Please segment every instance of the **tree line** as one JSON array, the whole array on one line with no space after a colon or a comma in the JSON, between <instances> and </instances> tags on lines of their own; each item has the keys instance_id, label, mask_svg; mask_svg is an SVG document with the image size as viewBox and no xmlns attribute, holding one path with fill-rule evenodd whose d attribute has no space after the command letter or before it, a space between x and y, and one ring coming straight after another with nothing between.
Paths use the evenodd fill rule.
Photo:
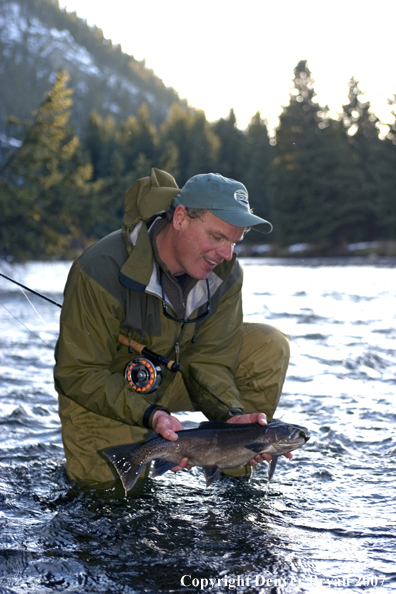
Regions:
<instances>
[{"instance_id":1,"label":"tree line","mask_svg":"<svg viewBox=\"0 0 396 594\"><path fill-rule=\"evenodd\" d=\"M193 175L212 171L242 181L248 189L254 213L273 222L275 231L264 239L285 246L298 243L326 244L330 247L345 243L396 238L396 113L383 139L379 138L379 120L363 97L357 81L352 78L349 84L349 99L339 119L330 119L327 107L320 106L316 98L313 79L306 61L300 61L294 71L294 82L289 103L283 110L274 137L270 137L266 122L258 111L253 117L245 131L238 129L233 109L226 117L210 124L203 112L175 103L171 108L167 118L160 126L153 124L148 106L144 103L137 113L120 122L92 112L80 137L73 130L69 116L73 101L67 73L59 73L54 84L28 123L11 117L8 123L9 133L22 138L19 146L8 154L0 165L0 256L16 259L70 258L97 239L121 226L125 190L137 179L148 175L152 167L158 167L174 175L180 187ZM253 232L247 235L247 241L262 241L263 237Z\"/></svg>"}]
</instances>

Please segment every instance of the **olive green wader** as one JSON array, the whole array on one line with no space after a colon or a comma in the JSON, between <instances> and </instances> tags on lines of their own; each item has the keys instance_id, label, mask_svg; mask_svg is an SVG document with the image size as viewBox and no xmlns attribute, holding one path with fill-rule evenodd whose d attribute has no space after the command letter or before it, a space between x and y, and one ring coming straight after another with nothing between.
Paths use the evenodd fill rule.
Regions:
<instances>
[{"instance_id":1,"label":"olive green wader","mask_svg":"<svg viewBox=\"0 0 396 594\"><path fill-rule=\"evenodd\" d=\"M115 445L115 434L118 444L135 443L149 438L151 431L141 427L124 424L110 418L100 417L100 423L97 415L78 405L65 396L60 396L59 410L62 423L62 435L66 459L66 469L70 478L82 484L97 486L110 484L117 476L111 464L101 456L98 450ZM279 401L289 361L289 343L287 337L276 328L265 324L243 323L243 337L235 381L245 413L264 412L267 416L268 422L272 419ZM171 385L162 396L159 404L166 407L172 412L191 411L195 410L186 390L181 374L178 373ZM235 469L225 472L234 476L248 474L248 469Z\"/></svg>"}]
</instances>

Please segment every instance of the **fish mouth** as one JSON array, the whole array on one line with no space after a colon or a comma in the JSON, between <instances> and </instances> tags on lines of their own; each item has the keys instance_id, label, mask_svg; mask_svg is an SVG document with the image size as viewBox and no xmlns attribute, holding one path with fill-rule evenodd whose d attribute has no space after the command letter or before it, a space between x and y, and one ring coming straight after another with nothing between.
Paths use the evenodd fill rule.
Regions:
<instances>
[{"instance_id":1,"label":"fish mouth","mask_svg":"<svg viewBox=\"0 0 396 594\"><path fill-rule=\"evenodd\" d=\"M291 442L297 442L297 441L301 443L301 441L306 442L310 439L309 430L304 427L298 427L288 426L282 436L279 435L279 441L284 443Z\"/></svg>"},{"instance_id":2,"label":"fish mouth","mask_svg":"<svg viewBox=\"0 0 396 594\"><path fill-rule=\"evenodd\" d=\"M284 452L291 451L300 447L306 443L310 438L308 430L304 428L292 428L288 435L280 438L278 442L273 444L275 449L281 454Z\"/></svg>"},{"instance_id":3,"label":"fish mouth","mask_svg":"<svg viewBox=\"0 0 396 594\"><path fill-rule=\"evenodd\" d=\"M292 440L299 440L303 439L305 444L310 438L309 431L305 428L298 428L300 429L295 429L291 437Z\"/></svg>"}]
</instances>

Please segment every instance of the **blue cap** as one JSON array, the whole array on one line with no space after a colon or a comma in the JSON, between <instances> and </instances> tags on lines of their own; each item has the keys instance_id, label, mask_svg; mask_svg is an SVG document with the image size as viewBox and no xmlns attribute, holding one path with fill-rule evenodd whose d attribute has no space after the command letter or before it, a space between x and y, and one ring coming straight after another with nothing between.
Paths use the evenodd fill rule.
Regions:
<instances>
[{"instance_id":1,"label":"blue cap","mask_svg":"<svg viewBox=\"0 0 396 594\"><path fill-rule=\"evenodd\" d=\"M254 227L254 229L262 233L270 233L273 227L271 223L253 214L250 209L247 188L240 182L215 173L197 175L188 180L179 193L173 200L173 206L181 205L185 207L204 209L208 210L213 214L229 224L239 227Z\"/></svg>"}]
</instances>

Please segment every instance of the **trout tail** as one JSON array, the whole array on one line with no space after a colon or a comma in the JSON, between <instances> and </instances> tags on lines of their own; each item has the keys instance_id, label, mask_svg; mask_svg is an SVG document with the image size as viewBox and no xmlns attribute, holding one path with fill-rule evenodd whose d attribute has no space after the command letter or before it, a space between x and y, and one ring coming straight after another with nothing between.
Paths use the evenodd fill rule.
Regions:
<instances>
[{"instance_id":1,"label":"trout tail","mask_svg":"<svg viewBox=\"0 0 396 594\"><path fill-rule=\"evenodd\" d=\"M104 449L100 453L110 461L114 466L120 478L126 493L133 488L141 472L146 465L145 463L140 464L133 461L133 456L137 447L137 444L128 444L126 445L117 446Z\"/></svg>"}]
</instances>

